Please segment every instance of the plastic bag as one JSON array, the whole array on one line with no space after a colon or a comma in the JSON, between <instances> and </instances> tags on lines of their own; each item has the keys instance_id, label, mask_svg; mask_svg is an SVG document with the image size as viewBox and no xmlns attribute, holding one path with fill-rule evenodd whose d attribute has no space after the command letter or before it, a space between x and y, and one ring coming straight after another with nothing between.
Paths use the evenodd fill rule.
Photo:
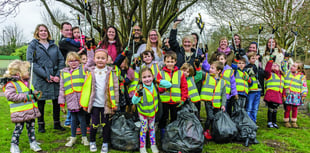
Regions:
<instances>
[{"instance_id":1,"label":"plastic bag","mask_svg":"<svg viewBox=\"0 0 310 153\"><path fill-rule=\"evenodd\" d=\"M125 113L121 113L117 112L119 113L114 114L112 118L111 133L111 141L112 147L118 150L130 151L137 150L139 149L140 143L139 138L139 134L140 128L136 126L132 118L132 115Z\"/></svg>"},{"instance_id":2,"label":"plastic bag","mask_svg":"<svg viewBox=\"0 0 310 153\"><path fill-rule=\"evenodd\" d=\"M223 143L232 141L235 137L237 135L238 131L236 127L236 124L232 121L227 113L222 111L220 111L215 114L215 118L212 125L211 133L213 138L215 142L219 143Z\"/></svg>"},{"instance_id":3,"label":"plastic bag","mask_svg":"<svg viewBox=\"0 0 310 153\"><path fill-rule=\"evenodd\" d=\"M192 153L197 152L201 152L203 148L204 140L203 132L203 128L200 123L200 122L194 113L197 109L194 104L190 103L186 103L178 113L177 118L178 119L166 126L164 137L162 141L162 147L164 151L169 152L177 152L181 151L182 153L185 152Z\"/></svg>"}]
</instances>

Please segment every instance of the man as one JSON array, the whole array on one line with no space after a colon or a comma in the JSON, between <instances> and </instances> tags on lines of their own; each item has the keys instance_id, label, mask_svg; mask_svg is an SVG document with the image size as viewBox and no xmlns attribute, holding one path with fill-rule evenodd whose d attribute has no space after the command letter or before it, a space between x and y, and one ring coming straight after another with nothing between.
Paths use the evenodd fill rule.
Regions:
<instances>
[{"instance_id":1,"label":"man","mask_svg":"<svg viewBox=\"0 0 310 153\"><path fill-rule=\"evenodd\" d=\"M70 40L73 36L72 31L72 25L68 22L63 22L61 25L61 34L62 34L61 38L59 42L59 48L65 60L66 60L67 53L71 51L75 51L76 52L80 51L79 47L75 46L68 41L66 41L66 38L70 38Z\"/></svg>"},{"instance_id":2,"label":"man","mask_svg":"<svg viewBox=\"0 0 310 153\"><path fill-rule=\"evenodd\" d=\"M135 25L132 30L133 32L133 36L130 41L129 48L128 48L129 50L127 54L128 59L130 60L131 58L133 54L133 48L135 53L136 53L141 44L142 44L146 43L142 35L141 34L141 27L139 25ZM126 48L128 44L128 42L123 45L126 45L122 48ZM134 49L133 46L133 39L134 41ZM130 63L130 62L129 60L129 65Z\"/></svg>"}]
</instances>

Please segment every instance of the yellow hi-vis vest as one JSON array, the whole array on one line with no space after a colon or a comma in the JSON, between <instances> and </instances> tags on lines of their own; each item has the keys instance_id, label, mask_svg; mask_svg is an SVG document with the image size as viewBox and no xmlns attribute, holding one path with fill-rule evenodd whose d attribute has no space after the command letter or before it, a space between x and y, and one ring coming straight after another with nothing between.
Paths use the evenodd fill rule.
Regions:
<instances>
[{"instance_id":1,"label":"yellow hi-vis vest","mask_svg":"<svg viewBox=\"0 0 310 153\"><path fill-rule=\"evenodd\" d=\"M19 112L27 111L28 110L32 109L36 107L37 108L38 106L34 99L31 100L33 101L27 101L16 103L17 102L8 101L8 103L10 106L10 113ZM21 81L17 81L15 82L11 81L8 83L12 83L14 85L17 94L23 93L24 94L29 94L29 88ZM32 85L31 88L33 92L34 90L34 89ZM5 87L3 87L3 91L5 91Z\"/></svg>"},{"instance_id":2,"label":"yellow hi-vis vest","mask_svg":"<svg viewBox=\"0 0 310 153\"><path fill-rule=\"evenodd\" d=\"M176 103L180 101L181 101L181 87L180 89L181 83L181 77L183 74L183 72L179 70L177 71L175 71L172 75L172 79L170 76L167 72L163 71L160 72L162 79L165 80L170 81L172 84L171 88L167 89L165 92L160 95L161 102L166 103L170 102L174 102Z\"/></svg>"},{"instance_id":3,"label":"yellow hi-vis vest","mask_svg":"<svg viewBox=\"0 0 310 153\"><path fill-rule=\"evenodd\" d=\"M158 110L158 93L155 87L155 85L153 85L153 93L150 92L147 88L143 87L144 89L142 90L143 94L143 97L142 95L140 103L138 103L137 108L139 112L140 113L145 116L150 117L156 116L155 115Z\"/></svg>"},{"instance_id":4,"label":"yellow hi-vis vest","mask_svg":"<svg viewBox=\"0 0 310 153\"><path fill-rule=\"evenodd\" d=\"M194 81L194 79L195 78L191 77L187 79L188 89L188 94L190 98L191 101L195 103L195 102L199 102L200 100L200 96L198 90Z\"/></svg>"},{"instance_id":5,"label":"yellow hi-vis vest","mask_svg":"<svg viewBox=\"0 0 310 153\"><path fill-rule=\"evenodd\" d=\"M302 80L304 76L305 75L298 74L294 76L290 71L289 71L286 76L285 79L284 83L284 87L285 89L289 89L292 92L301 93L302 87Z\"/></svg>"},{"instance_id":6,"label":"yellow hi-vis vest","mask_svg":"<svg viewBox=\"0 0 310 153\"><path fill-rule=\"evenodd\" d=\"M85 72L82 65L80 65L79 69L74 70L71 75L69 72L61 72L61 76L63 80L64 84L65 95L72 94L70 93L77 92L81 92L85 77Z\"/></svg>"},{"instance_id":7,"label":"yellow hi-vis vest","mask_svg":"<svg viewBox=\"0 0 310 153\"><path fill-rule=\"evenodd\" d=\"M249 75L245 72L240 71L242 70L237 70L235 77L236 83L236 88L238 92L246 92L244 93L248 94L248 82L245 80L243 80L243 76L245 75Z\"/></svg>"},{"instance_id":8,"label":"yellow hi-vis vest","mask_svg":"<svg viewBox=\"0 0 310 153\"><path fill-rule=\"evenodd\" d=\"M129 84L128 93L130 94L135 92L136 88L137 84L138 86L139 79L139 75L135 70L134 72L134 80Z\"/></svg>"},{"instance_id":9,"label":"yellow hi-vis vest","mask_svg":"<svg viewBox=\"0 0 310 153\"><path fill-rule=\"evenodd\" d=\"M151 65L151 69L154 77L156 77L158 73L159 72L160 72L159 68L157 63L155 63Z\"/></svg>"},{"instance_id":10,"label":"yellow hi-vis vest","mask_svg":"<svg viewBox=\"0 0 310 153\"><path fill-rule=\"evenodd\" d=\"M93 77L91 72L89 72L85 81L84 85L83 85L80 99L80 103L81 107L86 108L88 107L90 99L92 87L96 85L92 85L92 81ZM108 89L106 95L107 93L108 98L107 99L109 104L108 107L113 109L114 108L118 107L117 106L115 99L115 94L113 78L115 74L115 71L111 71L109 75Z\"/></svg>"},{"instance_id":11,"label":"yellow hi-vis vest","mask_svg":"<svg viewBox=\"0 0 310 153\"><path fill-rule=\"evenodd\" d=\"M231 90L231 85L230 80L234 73L235 72L231 69L226 69L222 74L222 79L224 79L225 80L227 85L226 86L226 94L230 94Z\"/></svg>"},{"instance_id":12,"label":"yellow hi-vis vest","mask_svg":"<svg viewBox=\"0 0 310 153\"><path fill-rule=\"evenodd\" d=\"M272 74L266 81L266 89L267 89L266 91L270 90L279 91L281 93L283 92L284 82L284 76L283 78L282 74L280 78L277 74L273 73Z\"/></svg>"},{"instance_id":13,"label":"yellow hi-vis vest","mask_svg":"<svg viewBox=\"0 0 310 153\"><path fill-rule=\"evenodd\" d=\"M206 78L203 83L201 91L200 97L202 101L212 101L212 104L214 108L220 108L221 106L222 98L221 93L221 89L225 87L226 85L226 81L222 79L220 79L216 84L216 81L210 74L206 73Z\"/></svg>"}]
</instances>

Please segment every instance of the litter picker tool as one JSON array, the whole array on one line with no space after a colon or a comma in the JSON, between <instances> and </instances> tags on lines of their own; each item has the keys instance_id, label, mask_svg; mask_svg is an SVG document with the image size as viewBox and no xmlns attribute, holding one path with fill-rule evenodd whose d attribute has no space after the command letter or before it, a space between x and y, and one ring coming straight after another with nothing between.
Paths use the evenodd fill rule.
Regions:
<instances>
[{"instance_id":1,"label":"litter picker tool","mask_svg":"<svg viewBox=\"0 0 310 153\"><path fill-rule=\"evenodd\" d=\"M235 41L234 36L232 29L232 26L230 22L229 21L229 25L232 37L233 42L232 42L234 46L234 51L236 55L237 52Z\"/></svg>"},{"instance_id":2,"label":"litter picker tool","mask_svg":"<svg viewBox=\"0 0 310 153\"><path fill-rule=\"evenodd\" d=\"M258 54L259 49L260 35L263 30L263 26L261 25L260 24L258 35L258 39L257 48L257 52Z\"/></svg>"},{"instance_id":3,"label":"litter picker tool","mask_svg":"<svg viewBox=\"0 0 310 153\"><path fill-rule=\"evenodd\" d=\"M201 35L203 31L205 23L202 21L202 18L200 13L198 13L198 16L200 17L196 17L196 23L199 29L200 29L199 36L201 38ZM196 52L195 55L195 59L197 57L198 49L201 39L199 39L199 42L197 42Z\"/></svg>"},{"instance_id":4,"label":"litter picker tool","mask_svg":"<svg viewBox=\"0 0 310 153\"><path fill-rule=\"evenodd\" d=\"M30 77L29 81L30 79L29 84L29 88L28 86L29 90L29 94L33 94L34 91L32 91L32 87L31 89L33 82L33 65L35 64L33 64L35 60L36 53L36 49L33 53L32 58L30 70Z\"/></svg>"},{"instance_id":5,"label":"litter picker tool","mask_svg":"<svg viewBox=\"0 0 310 153\"><path fill-rule=\"evenodd\" d=\"M272 54L272 49L273 45L272 47L274 37L274 33L277 31L278 27L277 28L274 24L273 26L272 29L273 27L272 32L272 37L271 41L270 54Z\"/></svg>"},{"instance_id":6,"label":"litter picker tool","mask_svg":"<svg viewBox=\"0 0 310 153\"><path fill-rule=\"evenodd\" d=\"M132 32L133 28L134 24L135 26L136 21L135 16L133 16L131 21L131 25L129 37L127 46L127 50L129 48L130 42L132 35L134 35L133 30ZM134 55L134 38L133 41L133 48L132 53L133 51L132 55ZM132 62L133 58L131 57L130 61Z\"/></svg>"},{"instance_id":7,"label":"litter picker tool","mask_svg":"<svg viewBox=\"0 0 310 153\"><path fill-rule=\"evenodd\" d=\"M93 38L93 22L92 11L91 6L89 1L88 3L88 12L90 16L91 20L91 38Z\"/></svg>"},{"instance_id":8,"label":"litter picker tool","mask_svg":"<svg viewBox=\"0 0 310 153\"><path fill-rule=\"evenodd\" d=\"M88 8L87 4L87 0L85 0L84 3L84 10L85 24L85 31L84 31L86 34L86 30L87 16L87 12Z\"/></svg>"},{"instance_id":9,"label":"litter picker tool","mask_svg":"<svg viewBox=\"0 0 310 153\"><path fill-rule=\"evenodd\" d=\"M296 30L296 31L291 30L291 31L294 35L294 42L292 50L291 54L292 53L294 53L294 58L296 61L296 49L295 51L296 42L298 34L297 29Z\"/></svg>"},{"instance_id":10,"label":"litter picker tool","mask_svg":"<svg viewBox=\"0 0 310 153\"><path fill-rule=\"evenodd\" d=\"M80 36L81 45L84 46L82 38L82 35L80 25L80 16L78 14L77 17L78 23Z\"/></svg>"}]
</instances>

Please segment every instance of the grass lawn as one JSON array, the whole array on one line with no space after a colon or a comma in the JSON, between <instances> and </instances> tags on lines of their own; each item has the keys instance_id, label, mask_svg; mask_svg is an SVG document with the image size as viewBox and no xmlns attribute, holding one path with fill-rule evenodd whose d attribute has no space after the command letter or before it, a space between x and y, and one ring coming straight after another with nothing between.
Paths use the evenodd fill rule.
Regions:
<instances>
[{"instance_id":1,"label":"grass lawn","mask_svg":"<svg viewBox=\"0 0 310 153\"><path fill-rule=\"evenodd\" d=\"M310 115L304 107L300 109L298 116L298 124L301 128L296 129L284 127L283 118L283 110L282 105L279 109L277 117L280 129L269 129L266 127L267 117L267 108L263 102L260 106L258 114L258 124L259 128L257 134L257 138L261 144L256 145L252 145L248 147L244 147L243 144L239 143L216 144L213 142L206 142L204 146L203 152L253 152L261 153L262 152L299 152L301 153L310 152L310 129L309 131L310 122L309 117ZM46 105L45 119L47 132L43 134L37 132L37 124L36 127L36 137L38 142L42 143L41 146L44 151L41 152L55 153L53 152L62 153L83 153L89 152L89 147L85 147L80 144L81 136L78 136L78 142L71 148L65 147L66 138L70 136L70 130L68 129L64 132L53 130L52 115L52 105L50 101ZM9 152L11 135L15 126L10 120L9 107L4 97L0 97L0 118L1 122L0 127L0 140L1 150L4 152ZM29 147L29 146L26 128L25 127L20 138L20 150L25 153L32 152ZM98 153L103 140L97 139ZM205 111L202 109L201 115L204 120L205 118ZM61 114L62 123L64 120L66 115ZM112 152L120 153L124 151L110 150ZM152 152L149 148L148 152ZM308 96L308 102L309 100L309 94Z\"/></svg>"}]
</instances>

